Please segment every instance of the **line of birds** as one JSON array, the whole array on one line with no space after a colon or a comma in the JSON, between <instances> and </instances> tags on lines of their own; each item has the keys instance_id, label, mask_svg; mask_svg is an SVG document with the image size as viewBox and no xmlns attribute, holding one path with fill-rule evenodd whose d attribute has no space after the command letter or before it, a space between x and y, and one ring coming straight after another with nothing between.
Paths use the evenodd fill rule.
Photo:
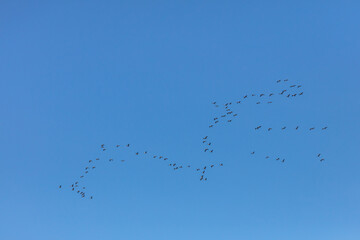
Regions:
<instances>
[{"instance_id":1,"label":"line of birds","mask_svg":"<svg viewBox=\"0 0 360 240\"><path fill-rule=\"evenodd\" d=\"M261 129L263 127L260 125L256 127L253 129L257 130ZM290 129L286 127L288 126L284 126L280 128L281 130ZM329 127L326 126L325 127L321 127L321 130L325 130ZM315 127L312 127L308 129L310 131L315 130ZM274 130L273 129L273 128L267 128L268 131ZM297 126L293 129L298 130L299 128L299 126ZM265 128L263 128L263 129L267 129Z\"/></svg>"},{"instance_id":2,"label":"line of birds","mask_svg":"<svg viewBox=\"0 0 360 240\"><path fill-rule=\"evenodd\" d=\"M225 111L217 117L213 117L213 123L208 127L211 128L219 124L222 119L233 117L231 119L227 119L226 122L230 122L238 116L238 113L234 112L230 107L232 107L245 102L245 100L256 97L260 98L254 102L258 104L264 103L271 104L275 96L284 96L288 98L293 97L302 96L305 92L293 91L302 87L302 85L298 85L292 84L288 89L284 89L279 92L262 93L258 94L253 93L244 95L241 99L232 102L228 102L219 105L215 100L212 104L217 107L223 106ZM200 173L200 181L207 181L208 178L206 177L207 169L211 169L215 167L222 167L224 163L216 163L197 168L190 165L184 165L173 162L163 155L151 154L147 151L138 151L134 152L135 156L148 156L154 159L159 159L167 162L168 166L174 170L189 169L194 169L196 173ZM70 185L71 190L75 192L81 196L81 198L86 198L86 187L79 184L79 180L84 181L85 176L96 169L97 165L96 163L102 159L96 157L95 160L89 160L87 165L84 169L84 172L78 177L81 178ZM213 142L210 140L208 134L204 137L202 137L203 151L205 153L214 153ZM129 143L124 145L115 144L115 149L127 149L131 146ZM265 159L274 159L283 163L285 162L285 158L265 156ZM104 144L101 144L100 148L102 152L109 150ZM254 128L255 130L266 129L260 125ZM277 80L276 83L284 82L288 82L288 78L284 80ZM107 162L114 162L115 158L108 158ZM317 156L321 162L325 160L324 158L320 158L320 152ZM315 130L315 127L310 127L309 131ZM320 129L325 130L329 127L325 126ZM295 126L295 130L299 130L299 126ZM281 130L288 129L285 125ZM88 198L93 200L93 194ZM268 132L274 128L267 128ZM119 162L126 162L122 158ZM252 155L256 154L254 150L251 154ZM62 185L58 186L61 190ZM265 99L267 96L268 100Z\"/></svg>"}]
</instances>

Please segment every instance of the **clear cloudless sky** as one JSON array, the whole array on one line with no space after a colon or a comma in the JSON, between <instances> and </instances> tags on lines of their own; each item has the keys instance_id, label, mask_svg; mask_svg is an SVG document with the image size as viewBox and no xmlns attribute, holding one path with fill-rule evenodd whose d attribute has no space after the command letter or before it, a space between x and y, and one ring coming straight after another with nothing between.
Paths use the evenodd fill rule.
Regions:
<instances>
[{"instance_id":1,"label":"clear cloudless sky","mask_svg":"<svg viewBox=\"0 0 360 240\"><path fill-rule=\"evenodd\" d=\"M2 1L0 6L0 240L71 240L75 239L178 240L190 239L227 240L289 240L360 240L360 137L359 62L360 50L360 1L99 1ZM239 115L233 122L209 129L209 125L220 110L213 107L212 100L221 103L238 99L249 93L276 92L284 87L275 81L286 78L292 83L302 85L303 96L289 99L274 95L273 104L239 104L234 109ZM210 169L207 182L199 182L199 175L190 170L174 171L161 160L136 158L135 151L146 151L166 156L175 162L197 166L222 162L225 166ZM82 199L71 191L68 185L77 180L89 159L114 157L114 163L100 162L99 167L84 180L94 199ZM107 146L132 143L127 153L119 151L101 152L100 147L103 143ZM214 154L204 154L200 138L208 134L213 141ZM275 128L288 126L287 131L254 131L258 124ZM266 155L286 158L283 164L273 159L265 159ZM321 153L326 161L320 163L317 153ZM312 132L303 130L313 126L318 130ZM317 129L323 126L329 126L325 132ZM303 131L292 130L298 124ZM123 164L118 159L127 159Z\"/></svg>"}]
</instances>

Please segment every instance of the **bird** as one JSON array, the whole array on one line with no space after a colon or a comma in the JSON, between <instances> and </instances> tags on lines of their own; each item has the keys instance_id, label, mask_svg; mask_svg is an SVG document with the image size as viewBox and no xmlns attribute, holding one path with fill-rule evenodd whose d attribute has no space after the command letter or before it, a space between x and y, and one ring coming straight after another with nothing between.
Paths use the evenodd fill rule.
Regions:
<instances>
[{"instance_id":1,"label":"bird","mask_svg":"<svg viewBox=\"0 0 360 240\"><path fill-rule=\"evenodd\" d=\"M211 142L207 144L210 146L211 144Z\"/></svg>"},{"instance_id":2,"label":"bird","mask_svg":"<svg viewBox=\"0 0 360 240\"><path fill-rule=\"evenodd\" d=\"M260 104L260 102L255 103L258 104Z\"/></svg>"},{"instance_id":3,"label":"bird","mask_svg":"<svg viewBox=\"0 0 360 240\"><path fill-rule=\"evenodd\" d=\"M231 122L233 120L228 120L228 122Z\"/></svg>"},{"instance_id":4,"label":"bird","mask_svg":"<svg viewBox=\"0 0 360 240\"><path fill-rule=\"evenodd\" d=\"M329 127L323 127L322 130L325 130Z\"/></svg>"},{"instance_id":5,"label":"bird","mask_svg":"<svg viewBox=\"0 0 360 240\"><path fill-rule=\"evenodd\" d=\"M216 104L216 102L211 103L214 104Z\"/></svg>"},{"instance_id":6,"label":"bird","mask_svg":"<svg viewBox=\"0 0 360 240\"><path fill-rule=\"evenodd\" d=\"M323 157L320 161L321 162L325 160Z\"/></svg>"},{"instance_id":7,"label":"bird","mask_svg":"<svg viewBox=\"0 0 360 240\"><path fill-rule=\"evenodd\" d=\"M235 114L232 116L237 116L239 114Z\"/></svg>"},{"instance_id":8,"label":"bird","mask_svg":"<svg viewBox=\"0 0 360 240\"><path fill-rule=\"evenodd\" d=\"M204 144L206 141L203 141Z\"/></svg>"},{"instance_id":9,"label":"bird","mask_svg":"<svg viewBox=\"0 0 360 240\"><path fill-rule=\"evenodd\" d=\"M59 185L59 188L63 187L61 186L63 185Z\"/></svg>"},{"instance_id":10,"label":"bird","mask_svg":"<svg viewBox=\"0 0 360 240\"><path fill-rule=\"evenodd\" d=\"M210 125L209 128L213 127L213 125Z\"/></svg>"},{"instance_id":11,"label":"bird","mask_svg":"<svg viewBox=\"0 0 360 240\"><path fill-rule=\"evenodd\" d=\"M280 160L280 158L276 158L276 160Z\"/></svg>"},{"instance_id":12,"label":"bird","mask_svg":"<svg viewBox=\"0 0 360 240\"><path fill-rule=\"evenodd\" d=\"M270 157L268 156L264 157L267 159Z\"/></svg>"},{"instance_id":13,"label":"bird","mask_svg":"<svg viewBox=\"0 0 360 240\"><path fill-rule=\"evenodd\" d=\"M320 157L321 154L320 153L316 156L319 157Z\"/></svg>"},{"instance_id":14,"label":"bird","mask_svg":"<svg viewBox=\"0 0 360 240\"><path fill-rule=\"evenodd\" d=\"M91 160L89 160L89 163L93 161Z\"/></svg>"},{"instance_id":15,"label":"bird","mask_svg":"<svg viewBox=\"0 0 360 240\"><path fill-rule=\"evenodd\" d=\"M124 162L126 160L121 160L121 162Z\"/></svg>"},{"instance_id":16,"label":"bird","mask_svg":"<svg viewBox=\"0 0 360 240\"><path fill-rule=\"evenodd\" d=\"M290 94L288 94L287 97L290 97Z\"/></svg>"},{"instance_id":17,"label":"bird","mask_svg":"<svg viewBox=\"0 0 360 240\"><path fill-rule=\"evenodd\" d=\"M209 151L212 153L213 151L214 150Z\"/></svg>"},{"instance_id":18,"label":"bird","mask_svg":"<svg viewBox=\"0 0 360 240\"><path fill-rule=\"evenodd\" d=\"M282 128L282 130L286 129L286 126Z\"/></svg>"},{"instance_id":19,"label":"bird","mask_svg":"<svg viewBox=\"0 0 360 240\"><path fill-rule=\"evenodd\" d=\"M130 147L130 144L125 145L128 147Z\"/></svg>"},{"instance_id":20,"label":"bird","mask_svg":"<svg viewBox=\"0 0 360 240\"><path fill-rule=\"evenodd\" d=\"M268 104L272 103L273 102L269 101Z\"/></svg>"},{"instance_id":21,"label":"bird","mask_svg":"<svg viewBox=\"0 0 360 240\"><path fill-rule=\"evenodd\" d=\"M285 162L285 159L283 159L282 162Z\"/></svg>"},{"instance_id":22,"label":"bird","mask_svg":"<svg viewBox=\"0 0 360 240\"><path fill-rule=\"evenodd\" d=\"M215 166L213 165L209 166L212 168Z\"/></svg>"},{"instance_id":23,"label":"bird","mask_svg":"<svg viewBox=\"0 0 360 240\"><path fill-rule=\"evenodd\" d=\"M253 154L256 152L254 151L252 152L250 153Z\"/></svg>"},{"instance_id":24,"label":"bird","mask_svg":"<svg viewBox=\"0 0 360 240\"><path fill-rule=\"evenodd\" d=\"M289 81L287 80L289 79L286 79L282 81L286 82Z\"/></svg>"},{"instance_id":25,"label":"bird","mask_svg":"<svg viewBox=\"0 0 360 240\"><path fill-rule=\"evenodd\" d=\"M268 128L268 131L272 130L272 128Z\"/></svg>"},{"instance_id":26,"label":"bird","mask_svg":"<svg viewBox=\"0 0 360 240\"><path fill-rule=\"evenodd\" d=\"M98 158L96 158L96 160L101 160Z\"/></svg>"},{"instance_id":27,"label":"bird","mask_svg":"<svg viewBox=\"0 0 360 240\"><path fill-rule=\"evenodd\" d=\"M104 148L104 144L101 144L101 148Z\"/></svg>"},{"instance_id":28,"label":"bird","mask_svg":"<svg viewBox=\"0 0 360 240\"><path fill-rule=\"evenodd\" d=\"M296 86L297 85L292 85L290 86L291 88Z\"/></svg>"},{"instance_id":29,"label":"bird","mask_svg":"<svg viewBox=\"0 0 360 240\"><path fill-rule=\"evenodd\" d=\"M237 101L237 104L240 104L241 102L242 101Z\"/></svg>"},{"instance_id":30,"label":"bird","mask_svg":"<svg viewBox=\"0 0 360 240\"><path fill-rule=\"evenodd\" d=\"M140 152L136 152L136 155L140 154L138 153Z\"/></svg>"},{"instance_id":31,"label":"bird","mask_svg":"<svg viewBox=\"0 0 360 240\"><path fill-rule=\"evenodd\" d=\"M220 121L215 121L215 124L219 122Z\"/></svg>"},{"instance_id":32,"label":"bird","mask_svg":"<svg viewBox=\"0 0 360 240\"><path fill-rule=\"evenodd\" d=\"M282 81L280 80L275 81L278 83Z\"/></svg>"},{"instance_id":33,"label":"bird","mask_svg":"<svg viewBox=\"0 0 360 240\"><path fill-rule=\"evenodd\" d=\"M209 137L207 136L206 136L202 139L207 139Z\"/></svg>"},{"instance_id":34,"label":"bird","mask_svg":"<svg viewBox=\"0 0 360 240\"><path fill-rule=\"evenodd\" d=\"M247 98L247 94L246 96L245 94L244 99Z\"/></svg>"},{"instance_id":35,"label":"bird","mask_svg":"<svg viewBox=\"0 0 360 240\"><path fill-rule=\"evenodd\" d=\"M294 129L298 130L299 126L298 126Z\"/></svg>"},{"instance_id":36,"label":"bird","mask_svg":"<svg viewBox=\"0 0 360 240\"><path fill-rule=\"evenodd\" d=\"M147 151L145 151L144 154L147 154Z\"/></svg>"},{"instance_id":37,"label":"bird","mask_svg":"<svg viewBox=\"0 0 360 240\"><path fill-rule=\"evenodd\" d=\"M208 151L210 149L205 149L204 152Z\"/></svg>"},{"instance_id":38,"label":"bird","mask_svg":"<svg viewBox=\"0 0 360 240\"><path fill-rule=\"evenodd\" d=\"M314 130L316 128L313 127L308 130Z\"/></svg>"},{"instance_id":39,"label":"bird","mask_svg":"<svg viewBox=\"0 0 360 240\"><path fill-rule=\"evenodd\" d=\"M117 148L121 146L120 145L116 145Z\"/></svg>"},{"instance_id":40,"label":"bird","mask_svg":"<svg viewBox=\"0 0 360 240\"><path fill-rule=\"evenodd\" d=\"M269 97L270 97L275 94L271 93L270 92Z\"/></svg>"},{"instance_id":41,"label":"bird","mask_svg":"<svg viewBox=\"0 0 360 240\"><path fill-rule=\"evenodd\" d=\"M299 94L299 95L303 95L303 92L302 92L300 93Z\"/></svg>"},{"instance_id":42,"label":"bird","mask_svg":"<svg viewBox=\"0 0 360 240\"><path fill-rule=\"evenodd\" d=\"M223 166L223 163L220 163L220 166Z\"/></svg>"},{"instance_id":43,"label":"bird","mask_svg":"<svg viewBox=\"0 0 360 240\"><path fill-rule=\"evenodd\" d=\"M260 97L264 96L264 94L260 94Z\"/></svg>"},{"instance_id":44,"label":"bird","mask_svg":"<svg viewBox=\"0 0 360 240\"><path fill-rule=\"evenodd\" d=\"M93 166L92 169L95 169L97 167Z\"/></svg>"},{"instance_id":45,"label":"bird","mask_svg":"<svg viewBox=\"0 0 360 240\"><path fill-rule=\"evenodd\" d=\"M93 196L91 196L90 199L93 199Z\"/></svg>"}]
</instances>

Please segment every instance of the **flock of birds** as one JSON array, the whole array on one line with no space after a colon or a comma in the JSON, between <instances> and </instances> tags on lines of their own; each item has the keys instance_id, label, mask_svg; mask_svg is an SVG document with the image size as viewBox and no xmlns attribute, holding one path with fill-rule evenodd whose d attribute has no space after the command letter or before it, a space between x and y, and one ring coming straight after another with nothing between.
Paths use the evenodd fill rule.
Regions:
<instances>
[{"instance_id":1,"label":"flock of birds","mask_svg":"<svg viewBox=\"0 0 360 240\"><path fill-rule=\"evenodd\" d=\"M252 98L259 97L255 101L256 104L273 104L273 98L277 95L288 98L293 97L299 97L303 95L304 91L299 91L302 86L300 85L290 85L288 89L284 89L277 93L275 92L255 94L256 93L245 95L240 99L222 104L218 104L216 101L211 103L217 108L223 107L224 112L218 116L213 118L213 122L208 126L211 128L218 126L221 124L231 123L238 115L238 113L234 112L234 106L245 103L247 101ZM148 151L138 151L131 153L138 157L143 157L147 156L148 158L161 160L174 170L174 171L188 169L193 171L199 174L199 181L207 181L207 177L206 173L210 169L223 166L222 162L210 164L198 167L190 165L185 165L174 162L167 157L163 155L154 154ZM80 182L84 182L84 178L88 176L90 172L95 171L97 166L97 162L106 161L110 163L116 160L113 158L101 159L98 157L93 160L89 160L81 175L80 174L79 179L69 185L70 189L82 198L94 199L92 195L88 196L86 194L86 187L81 185ZM203 149L204 153L214 153L213 143L212 143L209 136L202 137ZM123 145L105 146L105 144L100 144L100 149L103 153L111 148L118 150L132 149L132 145L128 143ZM313 131L319 129L323 131L328 129L327 125L322 127L301 128L309 131ZM265 156L265 159L273 159L282 163L285 163L285 158ZM260 125L253 128L257 131L263 129L269 131L275 130L271 127L265 127ZM316 155L320 162L323 162L325 159L321 157L321 152ZM282 82L288 82L288 78L284 80L276 80L277 85ZM294 130L299 130L301 126L294 126L290 128ZM278 129L283 131L291 127L284 126ZM255 150L249 153L255 156ZM121 159L120 162L124 163L125 159ZM60 190L63 185L59 185Z\"/></svg>"}]
</instances>

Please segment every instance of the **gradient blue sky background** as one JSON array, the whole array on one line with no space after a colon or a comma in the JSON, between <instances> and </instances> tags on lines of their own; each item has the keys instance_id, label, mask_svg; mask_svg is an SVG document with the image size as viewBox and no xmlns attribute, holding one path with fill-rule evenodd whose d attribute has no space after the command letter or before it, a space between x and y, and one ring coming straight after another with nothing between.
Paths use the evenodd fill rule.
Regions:
<instances>
[{"instance_id":1,"label":"gradient blue sky background","mask_svg":"<svg viewBox=\"0 0 360 240\"><path fill-rule=\"evenodd\" d=\"M347 240L360 239L359 109L360 1L95 1L4 1L0 1L0 147L0 239L68 240L77 239L176 240L193 239L302 240L306 239ZM215 113L211 101L224 102L237 99L247 93L275 91L278 86L274 81L285 78L303 85L304 97L277 101L270 105L243 105L236 110L241 116L231 124L209 130L208 126ZM93 201L81 199L67 188L59 190L58 184L68 185L76 180L88 160L102 155L99 146L102 142L109 145L131 143L133 147L128 154L112 153L115 159L128 159L125 163L102 164L87 180L88 190L94 194ZM144 150L160 153L176 161L199 166L211 162L223 162L225 167L211 170L206 183L200 182L197 175L188 171L172 171L160 161L135 159L133 152ZM268 126L330 126L327 131L254 132L253 128L260 124ZM212 135L215 152L211 155L202 153L201 138L205 135ZM278 155L286 158L286 164L264 159L264 155ZM315 156L320 151L326 160L321 164ZM259 156L249 155L255 149Z\"/></svg>"}]
</instances>

